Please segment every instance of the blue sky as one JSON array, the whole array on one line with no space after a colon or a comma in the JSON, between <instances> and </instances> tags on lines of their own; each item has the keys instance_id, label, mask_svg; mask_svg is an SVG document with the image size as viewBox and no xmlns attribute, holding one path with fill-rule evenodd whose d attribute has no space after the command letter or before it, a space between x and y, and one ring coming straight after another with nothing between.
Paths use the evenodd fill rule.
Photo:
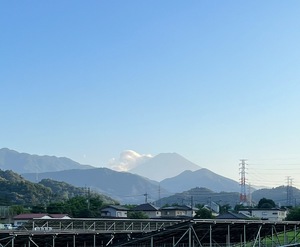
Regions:
<instances>
[{"instance_id":1,"label":"blue sky","mask_svg":"<svg viewBox=\"0 0 300 247\"><path fill-rule=\"evenodd\" d=\"M179 1L175 0L157 1L124 0L114 1L12 1L0 2L0 27L1 33L0 46L1 126L0 146L33 154L43 154L68 157L79 162L96 166L106 166L111 158L118 157L123 150L131 149L141 154L157 154L165 152L176 152L197 164L227 177L239 180L239 159L246 158L249 164L248 177L250 183L285 184L286 176L292 176L295 185L300 184L300 119L299 115L300 95L300 34L299 1Z\"/></svg>"}]
</instances>

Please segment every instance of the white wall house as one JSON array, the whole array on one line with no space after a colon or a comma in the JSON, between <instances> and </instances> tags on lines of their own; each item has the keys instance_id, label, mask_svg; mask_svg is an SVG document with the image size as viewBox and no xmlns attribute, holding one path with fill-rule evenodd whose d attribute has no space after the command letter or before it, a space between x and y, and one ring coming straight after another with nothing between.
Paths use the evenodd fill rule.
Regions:
<instances>
[{"instance_id":1,"label":"white wall house","mask_svg":"<svg viewBox=\"0 0 300 247\"><path fill-rule=\"evenodd\" d=\"M127 217L127 213L128 209L124 207L116 205L111 205L106 207L101 210L101 216L106 217L116 217L125 218Z\"/></svg>"},{"instance_id":2,"label":"white wall house","mask_svg":"<svg viewBox=\"0 0 300 247\"><path fill-rule=\"evenodd\" d=\"M275 221L282 221L286 218L287 214L287 210L285 209L272 208L268 209L260 209L253 208L249 209L242 209L238 212L250 217L264 220Z\"/></svg>"}]
</instances>

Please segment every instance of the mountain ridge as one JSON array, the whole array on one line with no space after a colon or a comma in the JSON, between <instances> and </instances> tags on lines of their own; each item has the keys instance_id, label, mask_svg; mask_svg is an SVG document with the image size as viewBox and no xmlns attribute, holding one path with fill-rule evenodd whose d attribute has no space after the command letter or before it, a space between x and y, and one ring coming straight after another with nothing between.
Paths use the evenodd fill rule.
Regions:
<instances>
[{"instance_id":1,"label":"mountain ridge","mask_svg":"<svg viewBox=\"0 0 300 247\"><path fill-rule=\"evenodd\" d=\"M191 170L193 171L201 168L201 167L188 160L182 156L176 153L161 153L144 162L138 166L128 171L148 178L157 181L161 181L164 179L175 176L186 170Z\"/></svg>"},{"instance_id":2,"label":"mountain ridge","mask_svg":"<svg viewBox=\"0 0 300 247\"><path fill-rule=\"evenodd\" d=\"M161 186L171 192L175 193L185 191L195 187L205 187L210 189L216 192L226 191L227 192L240 192L240 186L238 182L215 173L206 168L202 168L195 171L185 171L174 177L165 179L160 182Z\"/></svg>"},{"instance_id":3,"label":"mountain ridge","mask_svg":"<svg viewBox=\"0 0 300 247\"><path fill-rule=\"evenodd\" d=\"M126 204L131 203L139 203L143 202L146 194L150 200L157 200L160 189L162 193L169 195L170 193L164 189L159 187L159 183L132 173L126 172L119 172L106 168L95 168L93 169L75 169L62 171L39 173L39 180L49 178L59 181L63 181L78 187L89 187L94 190L104 194ZM21 175L31 181L35 181L36 177L36 173L26 173Z\"/></svg>"},{"instance_id":4,"label":"mountain ridge","mask_svg":"<svg viewBox=\"0 0 300 247\"><path fill-rule=\"evenodd\" d=\"M77 162L65 157L59 157L46 155L40 156L42 155L34 155L26 153L20 153L14 150L6 148L0 148L0 169L5 170L12 170L17 173L21 174L31 172L46 172L62 170L75 169L73 168L80 169L88 169L94 167L87 165L83 165Z\"/></svg>"}]
</instances>

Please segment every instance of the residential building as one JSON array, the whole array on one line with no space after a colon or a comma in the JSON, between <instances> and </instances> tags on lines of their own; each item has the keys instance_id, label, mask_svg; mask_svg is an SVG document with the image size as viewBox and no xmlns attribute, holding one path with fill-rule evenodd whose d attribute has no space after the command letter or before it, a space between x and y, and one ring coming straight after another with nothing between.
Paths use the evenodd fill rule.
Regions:
<instances>
[{"instance_id":1,"label":"residential building","mask_svg":"<svg viewBox=\"0 0 300 247\"><path fill-rule=\"evenodd\" d=\"M249 219L249 217L242 213L226 212L227 213L219 214L220 215L216 216L216 219L237 219L244 220Z\"/></svg>"},{"instance_id":2,"label":"residential building","mask_svg":"<svg viewBox=\"0 0 300 247\"><path fill-rule=\"evenodd\" d=\"M14 222L14 226L18 227L27 222L30 220L37 219L49 219L53 218L64 219L70 219L70 217L66 214L56 214L38 213L30 213L26 214L20 214L16 216L13 218Z\"/></svg>"},{"instance_id":3,"label":"residential building","mask_svg":"<svg viewBox=\"0 0 300 247\"><path fill-rule=\"evenodd\" d=\"M192 208L188 206L169 206L171 207L167 207L161 208L161 217L177 217L175 218L182 217L190 217L190 218L194 217L197 210L196 208Z\"/></svg>"},{"instance_id":4,"label":"residential building","mask_svg":"<svg viewBox=\"0 0 300 247\"><path fill-rule=\"evenodd\" d=\"M161 212L159 208L150 203L147 203L139 205L132 209L134 211L138 212L142 212L146 214L149 218L157 218L161 217Z\"/></svg>"},{"instance_id":5,"label":"residential building","mask_svg":"<svg viewBox=\"0 0 300 247\"><path fill-rule=\"evenodd\" d=\"M263 220L278 221L282 221L286 218L287 214L287 210L286 209L272 208L267 208L263 209L257 208L251 208L247 209L241 209L240 208L239 213L242 213L250 217L259 219Z\"/></svg>"},{"instance_id":6,"label":"residential building","mask_svg":"<svg viewBox=\"0 0 300 247\"><path fill-rule=\"evenodd\" d=\"M109 205L101 210L101 216L106 217L114 217L127 218L127 215L128 209L124 207L117 205Z\"/></svg>"}]
</instances>

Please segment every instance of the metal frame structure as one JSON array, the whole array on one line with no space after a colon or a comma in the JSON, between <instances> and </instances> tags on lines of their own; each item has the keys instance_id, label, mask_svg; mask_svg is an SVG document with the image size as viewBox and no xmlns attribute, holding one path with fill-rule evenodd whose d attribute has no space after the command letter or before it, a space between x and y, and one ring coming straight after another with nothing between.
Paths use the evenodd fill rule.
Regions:
<instances>
[{"instance_id":1,"label":"metal frame structure","mask_svg":"<svg viewBox=\"0 0 300 247\"><path fill-rule=\"evenodd\" d=\"M31 221L24 225L22 229L0 231L0 247L60 247L62 246L75 247L85 246L83 247L114 246L143 247L226 247L232 246L249 247L300 246L300 222L281 222L254 220L203 220L199 219L179 220L140 220L118 219L37 219Z\"/></svg>"},{"instance_id":2,"label":"metal frame structure","mask_svg":"<svg viewBox=\"0 0 300 247\"><path fill-rule=\"evenodd\" d=\"M0 231L0 247L9 246L13 247L20 246L29 247L33 246L38 247L50 246L54 247L67 246L71 246L75 247L80 246L109 246L131 238L131 235L151 232L166 228L178 223L181 220L148 220L112 219L81 219L78 218L74 219L34 219L29 221L19 229L11 230L4 230Z\"/></svg>"},{"instance_id":3,"label":"metal frame structure","mask_svg":"<svg viewBox=\"0 0 300 247\"><path fill-rule=\"evenodd\" d=\"M195 219L172 226L162 231L153 232L143 236L138 237L126 243L125 242L119 246L167 247L170 246L175 247L179 246L194 247L220 247L224 246L257 247L268 246L272 247L279 246L300 246L300 237L299 239L300 230L299 226L300 222L281 222L254 220L200 220Z\"/></svg>"}]
</instances>

